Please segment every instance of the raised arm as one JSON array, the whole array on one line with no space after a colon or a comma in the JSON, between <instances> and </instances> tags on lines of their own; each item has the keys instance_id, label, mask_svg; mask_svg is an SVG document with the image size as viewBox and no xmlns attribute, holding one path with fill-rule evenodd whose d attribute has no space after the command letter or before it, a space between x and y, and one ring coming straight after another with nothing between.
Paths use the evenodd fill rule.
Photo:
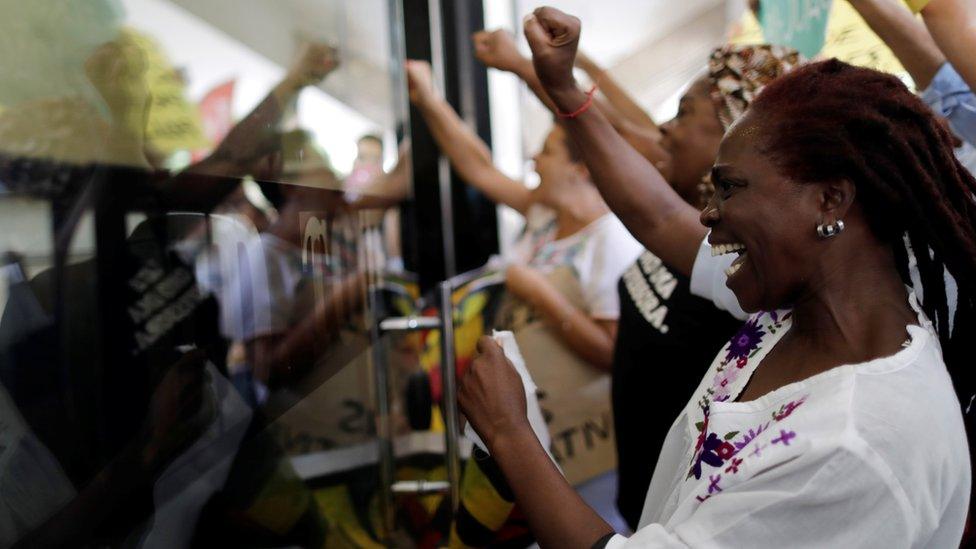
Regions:
<instances>
[{"instance_id":1,"label":"raised arm","mask_svg":"<svg viewBox=\"0 0 976 549\"><path fill-rule=\"evenodd\" d=\"M935 42L972 91L976 89L976 58L973 54L976 50L976 3L971 0L931 0L921 11L924 21Z\"/></svg>"},{"instance_id":2,"label":"raised arm","mask_svg":"<svg viewBox=\"0 0 976 549\"><path fill-rule=\"evenodd\" d=\"M946 59L923 24L893 0L848 0L870 27L885 43L892 51L911 76L919 90L926 89Z\"/></svg>"},{"instance_id":3,"label":"raised arm","mask_svg":"<svg viewBox=\"0 0 976 549\"><path fill-rule=\"evenodd\" d=\"M564 127L577 142L595 183L608 205L637 239L650 251L683 274L690 274L697 252L706 232L699 220L699 212L680 197L647 159L627 144L599 110L590 109L581 115L564 121ZM586 102L587 96L577 85L572 71L580 33L579 19L547 7L538 9L525 21L525 33L532 51L535 71L547 94L562 112L573 112Z\"/></svg>"},{"instance_id":4,"label":"raised arm","mask_svg":"<svg viewBox=\"0 0 976 549\"><path fill-rule=\"evenodd\" d=\"M323 44L306 43L301 47L284 77L254 109L231 129L223 140L209 156L179 173L160 182L163 199L168 208L209 212L228 194L240 185L239 178L254 173L260 163L281 148L278 127L287 105L294 100L306 86L317 84L340 65L335 50Z\"/></svg>"},{"instance_id":5,"label":"raised arm","mask_svg":"<svg viewBox=\"0 0 976 549\"><path fill-rule=\"evenodd\" d=\"M441 151L446 155L461 177L469 184L480 190L495 202L505 204L524 214L528 211L531 200L530 190L521 183L506 176L493 165L490 153L486 145L463 121L446 101L438 95L434 88L429 63L418 61L408 61L406 66L411 101L421 113Z\"/></svg>"},{"instance_id":6,"label":"raised arm","mask_svg":"<svg viewBox=\"0 0 976 549\"><path fill-rule=\"evenodd\" d=\"M523 80L541 102L554 114L559 110L548 94L537 76L531 60L519 52L513 36L505 30L492 31L479 31L472 36L476 57L486 66L514 74ZM595 105L607 118L611 124L627 142L651 162L656 163L667 158L667 153L659 146L660 134L656 127L649 128L633 121L613 103L597 99Z\"/></svg>"}]
</instances>

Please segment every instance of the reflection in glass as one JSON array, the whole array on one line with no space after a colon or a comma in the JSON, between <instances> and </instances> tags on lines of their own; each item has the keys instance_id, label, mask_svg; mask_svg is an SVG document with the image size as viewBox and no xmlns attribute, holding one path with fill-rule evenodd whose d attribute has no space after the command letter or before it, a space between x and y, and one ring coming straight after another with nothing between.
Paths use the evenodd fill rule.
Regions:
<instances>
[{"instance_id":1,"label":"reflection in glass","mask_svg":"<svg viewBox=\"0 0 976 549\"><path fill-rule=\"evenodd\" d=\"M393 1L383 0L277 1L265 0L94 0L83 2L2 0L0 4L0 463L0 546L333 546L377 544L389 537L377 515L376 420L373 350L381 345L394 377L395 394L404 393L409 375L420 372L421 336L377 339L371 327L377 315L416 313L418 295L412 274L404 272L398 206L410 197L409 154ZM398 397L392 408L396 435L410 433L409 412Z\"/></svg>"}]
</instances>

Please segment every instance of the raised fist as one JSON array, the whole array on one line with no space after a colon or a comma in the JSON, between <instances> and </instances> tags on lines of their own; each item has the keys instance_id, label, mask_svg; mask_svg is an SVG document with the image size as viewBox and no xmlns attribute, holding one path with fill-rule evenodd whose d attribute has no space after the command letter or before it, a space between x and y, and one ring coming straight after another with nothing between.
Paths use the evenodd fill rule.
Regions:
<instances>
[{"instance_id":1,"label":"raised fist","mask_svg":"<svg viewBox=\"0 0 976 549\"><path fill-rule=\"evenodd\" d=\"M330 73L339 67L338 53L336 49L326 44L320 43L304 43L300 48L293 62L288 71L288 78L299 86L306 86L318 84Z\"/></svg>"},{"instance_id":2,"label":"raised fist","mask_svg":"<svg viewBox=\"0 0 976 549\"><path fill-rule=\"evenodd\" d=\"M580 19L551 7L540 7L524 19L524 31L533 55L533 62L537 76L547 91L562 91L576 87L573 71L581 29Z\"/></svg>"},{"instance_id":3,"label":"raised fist","mask_svg":"<svg viewBox=\"0 0 976 549\"><path fill-rule=\"evenodd\" d=\"M411 102L418 105L435 96L435 91L431 66L427 61L413 60L407 60L405 66L409 96Z\"/></svg>"},{"instance_id":4,"label":"raised fist","mask_svg":"<svg viewBox=\"0 0 976 549\"><path fill-rule=\"evenodd\" d=\"M479 31L472 35L475 55L478 60L488 67L510 72L516 72L527 60L518 50L514 36L502 29L492 31Z\"/></svg>"}]
</instances>

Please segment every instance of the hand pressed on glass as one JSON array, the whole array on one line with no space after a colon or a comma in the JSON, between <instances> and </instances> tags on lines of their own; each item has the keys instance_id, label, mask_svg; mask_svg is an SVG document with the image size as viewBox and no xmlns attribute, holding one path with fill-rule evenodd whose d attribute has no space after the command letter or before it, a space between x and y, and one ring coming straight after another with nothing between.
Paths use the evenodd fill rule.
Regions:
<instances>
[{"instance_id":1,"label":"hand pressed on glass","mask_svg":"<svg viewBox=\"0 0 976 549\"><path fill-rule=\"evenodd\" d=\"M473 360L461 381L458 400L461 411L488 447L489 452L494 452L494 444L504 435L532 430L527 416L527 405L523 381L513 365L506 357L501 346L492 337L484 336L478 342L478 356Z\"/></svg>"}]
</instances>

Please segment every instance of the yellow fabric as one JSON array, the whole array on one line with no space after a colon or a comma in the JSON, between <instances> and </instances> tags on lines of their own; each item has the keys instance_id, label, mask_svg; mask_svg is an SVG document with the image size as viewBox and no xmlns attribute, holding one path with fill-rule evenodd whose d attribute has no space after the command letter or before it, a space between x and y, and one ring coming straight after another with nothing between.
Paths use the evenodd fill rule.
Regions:
<instances>
[{"instance_id":1,"label":"yellow fabric","mask_svg":"<svg viewBox=\"0 0 976 549\"><path fill-rule=\"evenodd\" d=\"M325 545L325 549L352 549L356 548L375 549L382 549L383 545L374 540L362 526L354 510L355 506L350 498L347 486L342 485L333 487L319 489L314 492L314 497L321 513L327 521L329 529Z\"/></svg>"},{"instance_id":2,"label":"yellow fabric","mask_svg":"<svg viewBox=\"0 0 976 549\"><path fill-rule=\"evenodd\" d=\"M473 518L488 529L492 531L497 531L504 525L513 508L514 504L503 499L494 488L489 480L477 465L474 459L469 459L465 464L465 470L461 486L462 502Z\"/></svg>"},{"instance_id":3,"label":"yellow fabric","mask_svg":"<svg viewBox=\"0 0 976 549\"><path fill-rule=\"evenodd\" d=\"M301 479L297 477L287 461L282 460L278 465L274 475L267 481L253 503L245 510L245 515L251 520L265 527L276 534L283 535L290 531L307 510L311 502L309 491Z\"/></svg>"},{"instance_id":4,"label":"yellow fabric","mask_svg":"<svg viewBox=\"0 0 976 549\"><path fill-rule=\"evenodd\" d=\"M832 6L827 32L826 43L819 57L824 58L834 57L851 64L866 67L893 74L906 81L911 82L907 72L890 50L879 37L872 32L853 7L847 1L835 1ZM746 10L744 15L733 30L729 41L734 44L756 44L765 42L759 23L750 10ZM924 4L929 0L905 0L911 3Z\"/></svg>"},{"instance_id":5,"label":"yellow fabric","mask_svg":"<svg viewBox=\"0 0 976 549\"><path fill-rule=\"evenodd\" d=\"M915 13L919 12L932 0L905 0L905 2L909 8Z\"/></svg>"}]
</instances>

